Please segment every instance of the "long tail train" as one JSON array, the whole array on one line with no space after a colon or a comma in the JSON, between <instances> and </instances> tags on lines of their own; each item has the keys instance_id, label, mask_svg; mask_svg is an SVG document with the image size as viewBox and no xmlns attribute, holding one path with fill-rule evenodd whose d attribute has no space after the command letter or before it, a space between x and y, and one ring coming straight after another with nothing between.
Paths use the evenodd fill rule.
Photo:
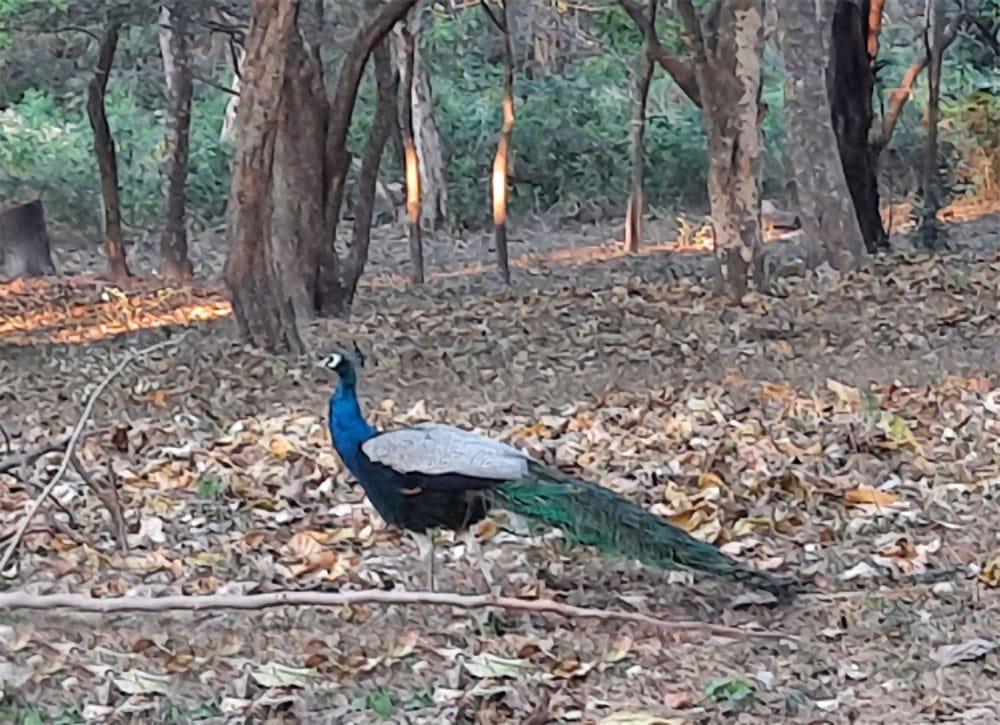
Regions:
<instances>
[{"instance_id":1,"label":"long tail train","mask_svg":"<svg viewBox=\"0 0 1000 725\"><path fill-rule=\"evenodd\" d=\"M559 527L581 543L594 546L606 552L638 559L648 565L669 570L685 568L698 570L723 579L755 586L777 593L787 594L794 581L765 572L749 569L726 555L713 545L695 538L607 488L532 462L529 468L531 476L504 484L493 491L496 502L501 508Z\"/></svg>"}]
</instances>

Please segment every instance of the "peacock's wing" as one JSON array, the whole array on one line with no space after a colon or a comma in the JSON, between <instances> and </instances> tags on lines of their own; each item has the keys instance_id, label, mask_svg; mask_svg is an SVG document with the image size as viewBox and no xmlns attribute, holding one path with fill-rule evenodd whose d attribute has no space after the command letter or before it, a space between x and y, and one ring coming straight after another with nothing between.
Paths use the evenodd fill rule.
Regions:
<instances>
[{"instance_id":1,"label":"peacock's wing","mask_svg":"<svg viewBox=\"0 0 1000 725\"><path fill-rule=\"evenodd\" d=\"M434 423L422 423L411 427L382 432L363 443L361 449L371 462L383 465L400 474L420 474L424 476L466 477L486 482L493 481L497 483L522 478L527 475L531 459L513 447L469 431L447 425Z\"/></svg>"}]
</instances>

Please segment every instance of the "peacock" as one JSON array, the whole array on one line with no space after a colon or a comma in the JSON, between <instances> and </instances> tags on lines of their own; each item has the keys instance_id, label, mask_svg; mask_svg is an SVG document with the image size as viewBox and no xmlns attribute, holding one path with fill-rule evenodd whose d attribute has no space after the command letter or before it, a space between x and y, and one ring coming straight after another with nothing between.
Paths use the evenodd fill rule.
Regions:
<instances>
[{"instance_id":1,"label":"peacock","mask_svg":"<svg viewBox=\"0 0 1000 725\"><path fill-rule=\"evenodd\" d=\"M328 423L334 447L346 467L361 484L375 509L387 523L418 534L441 528L461 531L484 518L491 509L500 508L563 530L573 540L613 554L637 559L648 565L667 570L684 568L702 571L721 579L743 583L780 593L789 585L783 578L743 566L711 544L695 538L607 488L547 466L511 446L454 426L428 422L383 432L374 427L363 416L356 392L358 369L365 359L356 345L354 351L336 350L316 364L339 374L339 384L330 399ZM434 550L430 552L432 588Z\"/></svg>"}]
</instances>

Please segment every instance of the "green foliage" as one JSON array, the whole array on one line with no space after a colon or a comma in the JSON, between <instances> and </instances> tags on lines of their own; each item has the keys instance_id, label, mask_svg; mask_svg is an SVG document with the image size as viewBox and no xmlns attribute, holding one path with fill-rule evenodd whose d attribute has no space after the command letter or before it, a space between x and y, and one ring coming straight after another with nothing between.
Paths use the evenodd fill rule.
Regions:
<instances>
[{"instance_id":1,"label":"green foliage","mask_svg":"<svg viewBox=\"0 0 1000 725\"><path fill-rule=\"evenodd\" d=\"M0 196L21 197L37 193L42 195L50 219L93 231L100 229L101 203L96 159L92 150L93 138L82 98L55 99L42 91L32 89L0 116L5 141L0 147ZM140 105L131 91L111 86L106 101L108 119L116 144L124 223L134 228L155 227L162 216L162 166L164 150L163 115ZM218 218L223 213L228 195L230 148L219 140L219 126L226 100L219 92L196 97L192 115L190 173L188 188L190 219L196 223Z\"/></svg>"},{"instance_id":2,"label":"green foliage","mask_svg":"<svg viewBox=\"0 0 1000 725\"><path fill-rule=\"evenodd\" d=\"M207 499L217 499L224 493L226 486L224 482L216 476L206 474L199 478L197 485L197 489L200 496Z\"/></svg>"},{"instance_id":3,"label":"green foliage","mask_svg":"<svg viewBox=\"0 0 1000 725\"><path fill-rule=\"evenodd\" d=\"M361 697L357 698L352 702L352 706L355 710L364 711L370 711L382 719L387 719L392 716L396 709L397 705L396 697L391 692L379 689L370 692Z\"/></svg>"},{"instance_id":4,"label":"green foliage","mask_svg":"<svg viewBox=\"0 0 1000 725\"><path fill-rule=\"evenodd\" d=\"M735 703L742 703L752 701L755 696L755 690L752 684L738 678L713 678L707 681L704 692L706 698L717 701L723 701Z\"/></svg>"}]
</instances>

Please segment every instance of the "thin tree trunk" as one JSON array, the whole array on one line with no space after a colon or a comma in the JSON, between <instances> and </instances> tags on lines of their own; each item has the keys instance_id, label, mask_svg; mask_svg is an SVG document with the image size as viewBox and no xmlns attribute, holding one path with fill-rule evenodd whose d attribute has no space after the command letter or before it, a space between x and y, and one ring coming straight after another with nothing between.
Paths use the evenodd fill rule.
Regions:
<instances>
[{"instance_id":1,"label":"thin tree trunk","mask_svg":"<svg viewBox=\"0 0 1000 725\"><path fill-rule=\"evenodd\" d=\"M510 284L509 256L507 234L508 183L512 133L515 121L515 111L513 93L513 50L510 29L510 19L509 0L500 0L501 13L499 17L495 15L484 2L483 7L488 13L501 34L504 68L503 121L500 138L492 169L491 180L492 207L495 237L495 244L498 270L505 284Z\"/></svg>"},{"instance_id":2,"label":"thin tree trunk","mask_svg":"<svg viewBox=\"0 0 1000 725\"><path fill-rule=\"evenodd\" d=\"M406 190L406 208L411 264L411 282L416 285L423 284L425 279L422 236L420 221L422 200L421 189L421 167L414 138L413 107L415 60L415 38L408 28L407 23L403 23L401 29L403 45L403 72L400 81L399 106L400 116L399 127L401 131L404 155Z\"/></svg>"},{"instance_id":3,"label":"thin tree trunk","mask_svg":"<svg viewBox=\"0 0 1000 725\"><path fill-rule=\"evenodd\" d=\"M941 182L938 164L938 129L940 86L944 37L943 33L944 15L942 3L928 0L926 5L927 23L925 30L925 42L926 52L929 59L928 72L928 84L927 131L923 188L922 216L920 234L923 245L933 250L938 244L939 229L937 214L942 204L941 193Z\"/></svg>"},{"instance_id":4,"label":"thin tree trunk","mask_svg":"<svg viewBox=\"0 0 1000 725\"><path fill-rule=\"evenodd\" d=\"M358 180L357 201L350 250L343 264L341 285L346 292L346 304L348 309L352 303L367 260L380 164L393 127L397 120L398 79L392 63L389 38L384 38L372 51L378 93L374 119L362 157Z\"/></svg>"},{"instance_id":5,"label":"thin tree trunk","mask_svg":"<svg viewBox=\"0 0 1000 725\"><path fill-rule=\"evenodd\" d=\"M652 55L654 45L657 41L655 28L657 7L657 0L649 0L649 16L644 32L645 40L640 52L636 94L632 123L632 172L630 197L626 213L624 245L627 253L634 254L639 252L642 241L642 217L645 206L644 183L644 139L647 103L654 67Z\"/></svg>"},{"instance_id":6,"label":"thin tree trunk","mask_svg":"<svg viewBox=\"0 0 1000 725\"><path fill-rule=\"evenodd\" d=\"M367 61L376 45L380 43L398 21L416 4L418 0L392 0L384 5L374 4L377 10L350 49L339 73L335 94L329 106L325 155L324 217L327 231L326 240L320 240L321 247L308 257L314 262L317 311L322 314L342 316L348 312L351 293L343 287L336 246L337 232L351 157L347 147L347 138L361 80Z\"/></svg>"},{"instance_id":7,"label":"thin tree trunk","mask_svg":"<svg viewBox=\"0 0 1000 725\"><path fill-rule=\"evenodd\" d=\"M164 175L165 222L160 242L162 276L168 280L178 282L190 279L194 272L188 256L188 243L186 233L186 183L188 171L191 108L193 88L190 45L187 30L186 8L173 11L164 4L160 13L159 38L167 89L166 156Z\"/></svg>"},{"instance_id":8,"label":"thin tree trunk","mask_svg":"<svg viewBox=\"0 0 1000 725\"><path fill-rule=\"evenodd\" d=\"M297 29L298 0L253 0L254 14L247 37L242 89L237 120L238 131L228 215L227 235L230 249L224 271L236 318L242 333L249 342L274 353L299 353L304 349L297 328L293 305L285 294L276 268L271 236L273 166L279 113L289 48Z\"/></svg>"},{"instance_id":9,"label":"thin tree trunk","mask_svg":"<svg viewBox=\"0 0 1000 725\"><path fill-rule=\"evenodd\" d=\"M104 211L104 223L105 245L111 278L117 280L130 276L125 254L121 215L118 174L115 144L108 124L104 103L107 85L119 37L120 21L112 21L106 26L100 45L98 58L93 77L88 85L87 102L88 118L94 134L94 149L98 162Z\"/></svg>"}]
</instances>

